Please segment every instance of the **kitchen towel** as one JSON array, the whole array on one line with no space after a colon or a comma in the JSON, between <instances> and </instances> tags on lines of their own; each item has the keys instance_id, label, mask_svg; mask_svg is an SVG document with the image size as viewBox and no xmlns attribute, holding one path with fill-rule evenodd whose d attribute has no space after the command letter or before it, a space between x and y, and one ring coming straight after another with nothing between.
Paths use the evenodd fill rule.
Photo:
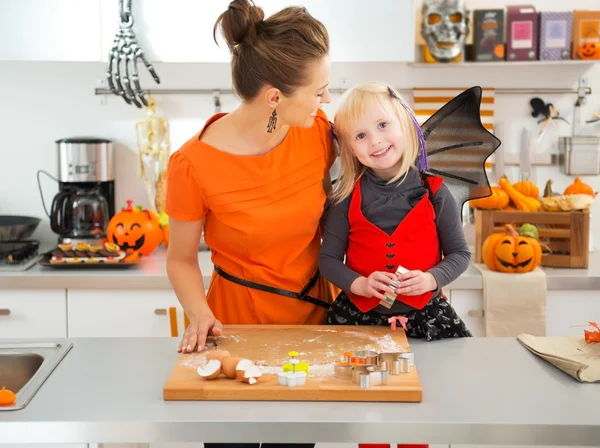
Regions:
<instances>
[{"instance_id":1,"label":"kitchen towel","mask_svg":"<svg viewBox=\"0 0 600 448\"><path fill-rule=\"evenodd\" d=\"M600 382L600 343L586 343L583 336L559 337L539 337L529 334L521 334L517 338L528 350L544 359L553 365L571 376L580 382Z\"/></svg>"},{"instance_id":2,"label":"kitchen towel","mask_svg":"<svg viewBox=\"0 0 600 448\"><path fill-rule=\"evenodd\" d=\"M519 273L505 273L492 271L483 264L475 264L482 274L484 303L484 319L485 333L487 337L516 337L526 332L535 336L546 336L546 300L547 292L546 275L544 271L538 267L533 272Z\"/></svg>"}]
</instances>

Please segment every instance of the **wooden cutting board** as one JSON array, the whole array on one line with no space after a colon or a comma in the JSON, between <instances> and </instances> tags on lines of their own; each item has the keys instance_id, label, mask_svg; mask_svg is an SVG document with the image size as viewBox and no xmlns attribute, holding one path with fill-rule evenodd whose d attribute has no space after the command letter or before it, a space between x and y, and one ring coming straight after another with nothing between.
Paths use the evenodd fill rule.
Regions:
<instances>
[{"instance_id":1,"label":"wooden cutting board","mask_svg":"<svg viewBox=\"0 0 600 448\"><path fill-rule=\"evenodd\" d=\"M380 352L411 352L408 341L402 328L393 331L388 327L357 326L255 326L234 325L225 327L224 336L210 340L205 351L199 353L181 354L163 389L163 400L244 400L295 401L360 401L421 402L422 390L417 371L418 358L410 372L389 376L388 384L362 389L350 380L334 378L333 365L343 360L343 354L348 351L373 350ZM262 369L263 373L256 384L249 384L221 376L213 380L206 380L198 375L197 368L205 366L207 352L215 349L226 350L233 356L249 359ZM277 374L289 359L289 351L299 352L298 360L310 364L305 386L287 387L279 384Z\"/></svg>"}]
</instances>

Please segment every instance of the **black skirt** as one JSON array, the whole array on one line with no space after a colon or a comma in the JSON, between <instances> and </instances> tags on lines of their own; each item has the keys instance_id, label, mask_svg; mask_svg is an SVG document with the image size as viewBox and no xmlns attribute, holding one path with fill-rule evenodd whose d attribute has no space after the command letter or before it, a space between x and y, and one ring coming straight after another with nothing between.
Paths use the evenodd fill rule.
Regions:
<instances>
[{"instance_id":1,"label":"black skirt","mask_svg":"<svg viewBox=\"0 0 600 448\"><path fill-rule=\"evenodd\" d=\"M445 299L438 295L430 300L421 310L415 309L403 314L408 320L406 324L407 329L406 333L408 337L422 339L429 341L451 338L472 337L471 333L453 308ZM326 323L330 325L368 325L389 326L388 317L374 310L362 312L356 307L345 293L342 291L328 310Z\"/></svg>"}]
</instances>

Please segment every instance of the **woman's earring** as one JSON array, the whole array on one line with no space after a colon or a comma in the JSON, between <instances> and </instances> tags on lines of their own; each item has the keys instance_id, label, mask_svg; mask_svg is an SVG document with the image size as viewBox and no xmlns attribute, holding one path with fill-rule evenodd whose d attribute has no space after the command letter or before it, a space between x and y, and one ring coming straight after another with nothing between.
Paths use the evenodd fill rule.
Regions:
<instances>
[{"instance_id":1,"label":"woman's earring","mask_svg":"<svg viewBox=\"0 0 600 448\"><path fill-rule=\"evenodd\" d=\"M269 119L267 130L268 133L272 133L273 129L277 128L276 127L277 120L277 116L276 109L274 109Z\"/></svg>"}]
</instances>

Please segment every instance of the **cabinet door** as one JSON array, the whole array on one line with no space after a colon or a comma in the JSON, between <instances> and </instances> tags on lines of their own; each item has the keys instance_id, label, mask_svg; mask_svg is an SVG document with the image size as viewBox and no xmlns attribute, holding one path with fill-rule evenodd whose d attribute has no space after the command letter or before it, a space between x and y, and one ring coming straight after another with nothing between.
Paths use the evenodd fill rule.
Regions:
<instances>
[{"instance_id":1,"label":"cabinet door","mask_svg":"<svg viewBox=\"0 0 600 448\"><path fill-rule=\"evenodd\" d=\"M451 304L459 316L464 322L466 326L471 332L474 337L485 337L485 329L483 315L483 290L450 290L450 300Z\"/></svg>"},{"instance_id":2,"label":"cabinet door","mask_svg":"<svg viewBox=\"0 0 600 448\"><path fill-rule=\"evenodd\" d=\"M595 321L599 323L600 309L600 295L599 291L567 291L552 290L547 292L547 310L546 314L547 330L547 336L582 336L588 321Z\"/></svg>"},{"instance_id":3,"label":"cabinet door","mask_svg":"<svg viewBox=\"0 0 600 448\"><path fill-rule=\"evenodd\" d=\"M62 338L67 337L67 323L66 292L63 288L59 290L0 290L0 339L5 338Z\"/></svg>"},{"instance_id":4,"label":"cabinet door","mask_svg":"<svg viewBox=\"0 0 600 448\"><path fill-rule=\"evenodd\" d=\"M2 0L0 19L0 60L17 61L101 61L100 10L100 0Z\"/></svg>"},{"instance_id":5,"label":"cabinet door","mask_svg":"<svg viewBox=\"0 0 600 448\"><path fill-rule=\"evenodd\" d=\"M183 327L183 315L174 292L170 290L95 290L69 289L67 293L68 297L68 337L171 337L171 323L168 311L168 307L176 307L178 335L182 335Z\"/></svg>"},{"instance_id":6,"label":"cabinet door","mask_svg":"<svg viewBox=\"0 0 600 448\"><path fill-rule=\"evenodd\" d=\"M340 62L351 61L414 61L415 22L414 2L393 0L301 0L291 3L280 0L259 0L255 3L262 7L267 17L289 5L301 5L326 26L330 40L330 54L332 61ZM150 61L173 62L230 62L230 52L217 33L219 46L213 41L213 28L216 20L227 8L231 0L213 0L209 2L192 0L181 0L177 2L166 2L162 0L146 0L134 4L134 33ZM102 58L106 62L119 22L118 1L101 3L102 41Z\"/></svg>"}]
</instances>

